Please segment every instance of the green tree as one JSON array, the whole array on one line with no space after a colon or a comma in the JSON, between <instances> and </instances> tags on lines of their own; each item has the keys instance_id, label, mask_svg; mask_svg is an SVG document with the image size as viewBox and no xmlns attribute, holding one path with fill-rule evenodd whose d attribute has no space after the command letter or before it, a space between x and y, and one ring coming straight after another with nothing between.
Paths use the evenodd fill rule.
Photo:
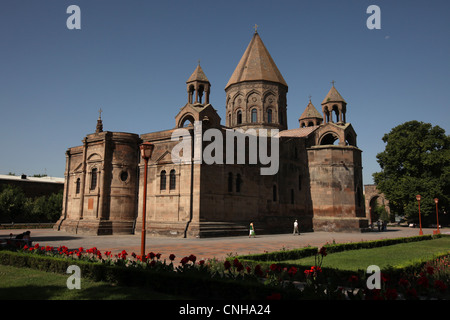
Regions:
<instances>
[{"instance_id":1,"label":"green tree","mask_svg":"<svg viewBox=\"0 0 450 320\"><path fill-rule=\"evenodd\" d=\"M26 209L25 205L26 199L25 195L22 189L11 185L5 186L0 194L0 221L8 223L15 222L23 222L21 221L17 221L22 219L26 213Z\"/></svg>"},{"instance_id":2,"label":"green tree","mask_svg":"<svg viewBox=\"0 0 450 320\"><path fill-rule=\"evenodd\" d=\"M422 222L435 223L435 207L434 198L439 198L439 206L441 210L449 211L450 183L450 138L441 127L417 121L409 121L393 128L389 133L384 135L382 139L386 144L385 150L377 155L377 160L381 168L381 172L374 173L373 177L378 189L385 194L390 203L391 210L400 215L404 215L410 221L418 222L418 204L415 195L421 194L421 206Z\"/></svg>"}]
</instances>

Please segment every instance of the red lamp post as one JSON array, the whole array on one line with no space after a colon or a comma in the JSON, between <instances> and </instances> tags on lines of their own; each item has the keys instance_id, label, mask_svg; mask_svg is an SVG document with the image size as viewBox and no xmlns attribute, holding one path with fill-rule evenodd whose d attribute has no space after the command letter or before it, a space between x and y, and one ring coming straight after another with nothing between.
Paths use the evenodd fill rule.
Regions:
<instances>
[{"instance_id":1,"label":"red lamp post","mask_svg":"<svg viewBox=\"0 0 450 320\"><path fill-rule=\"evenodd\" d=\"M146 213L147 183L148 165L148 161L153 153L154 145L148 142L145 142L140 145L141 156L145 162L144 177L144 181L143 185L144 189L143 200L142 223L141 247L141 257L142 261L145 261L145 246L146 224Z\"/></svg>"},{"instance_id":2,"label":"red lamp post","mask_svg":"<svg viewBox=\"0 0 450 320\"><path fill-rule=\"evenodd\" d=\"M437 229L435 233L436 234L440 234L439 226L438 213L438 198L434 198L434 201L436 205L436 211L437 225Z\"/></svg>"},{"instance_id":3,"label":"red lamp post","mask_svg":"<svg viewBox=\"0 0 450 320\"><path fill-rule=\"evenodd\" d=\"M420 228L419 235L423 235L422 227L421 222L420 204L421 197L422 196L418 195L416 197L417 202L418 200L419 212L419 222Z\"/></svg>"}]
</instances>

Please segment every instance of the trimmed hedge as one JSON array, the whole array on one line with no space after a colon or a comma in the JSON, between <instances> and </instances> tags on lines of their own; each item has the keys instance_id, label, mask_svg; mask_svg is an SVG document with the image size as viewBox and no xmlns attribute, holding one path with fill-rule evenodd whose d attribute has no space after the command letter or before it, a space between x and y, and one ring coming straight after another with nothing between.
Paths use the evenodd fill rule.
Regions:
<instances>
[{"instance_id":1,"label":"trimmed hedge","mask_svg":"<svg viewBox=\"0 0 450 320\"><path fill-rule=\"evenodd\" d=\"M76 265L80 267L82 277L91 279L95 281L103 281L129 287L135 286L150 287L155 291L165 293L188 296L197 299L264 299L274 293L281 293L284 298L291 299L300 297L301 293L295 290L287 289L265 285L255 280L242 281L225 278L211 277L211 274L191 271L181 273L175 272L159 272L148 269L144 270L132 267L113 266L97 262L80 261L54 257L36 255L25 253L0 250L0 264L18 267L32 268L43 271L65 274L67 269L70 265Z\"/></svg>"},{"instance_id":2,"label":"trimmed hedge","mask_svg":"<svg viewBox=\"0 0 450 320\"><path fill-rule=\"evenodd\" d=\"M427 235L408 237L388 239L384 239L369 241L364 241L351 243L335 244L330 244L324 245L328 253L333 253L345 251L350 250L367 249L386 246L394 245L396 244L414 242L428 240L439 238L446 235L442 235Z\"/></svg>"},{"instance_id":3,"label":"trimmed hedge","mask_svg":"<svg viewBox=\"0 0 450 320\"><path fill-rule=\"evenodd\" d=\"M303 272L310 268L305 266L300 266L296 264L281 262L285 260L293 260L316 255L318 252L318 247L306 247L301 249L285 250L261 254L237 256L238 260L246 264L254 267L258 263L262 268L269 269L272 264L276 264L282 268L296 267L299 270L297 280L304 280ZM353 243L333 244L329 244L323 245L326 249L327 254L350 250L367 249L393 245L397 244L436 239L442 237L449 237L449 235L437 234L439 235L427 235L399 238L357 242ZM350 271L327 267L322 267L323 272L327 275L328 278L333 278L335 282L342 284L346 283L349 277L356 274L361 281L367 277L366 270ZM399 278L401 274L418 272L429 259L423 259L419 260L413 260L403 266L390 267L382 272L392 274L392 278ZM447 251L434 256L437 258L448 255Z\"/></svg>"},{"instance_id":4,"label":"trimmed hedge","mask_svg":"<svg viewBox=\"0 0 450 320\"><path fill-rule=\"evenodd\" d=\"M269 262L267 261L278 261L289 260L300 259L306 257L313 256L317 253L318 247L305 247L300 249L286 250L277 251L273 252L260 254L242 255L237 257L239 259Z\"/></svg>"}]
</instances>

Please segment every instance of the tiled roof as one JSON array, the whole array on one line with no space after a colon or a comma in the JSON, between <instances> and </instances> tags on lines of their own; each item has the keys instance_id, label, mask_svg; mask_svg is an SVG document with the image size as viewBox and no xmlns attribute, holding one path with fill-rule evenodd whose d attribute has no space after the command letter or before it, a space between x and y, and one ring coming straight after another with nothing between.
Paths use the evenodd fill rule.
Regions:
<instances>
[{"instance_id":1,"label":"tiled roof","mask_svg":"<svg viewBox=\"0 0 450 320\"><path fill-rule=\"evenodd\" d=\"M246 81L251 81L264 80L284 84L287 88L287 84L284 79L257 32L256 31L253 37L236 68L228 82L225 89L233 84Z\"/></svg>"},{"instance_id":2,"label":"tiled roof","mask_svg":"<svg viewBox=\"0 0 450 320\"><path fill-rule=\"evenodd\" d=\"M199 63L198 65L192 74L186 82L187 83L195 81L198 81L209 82L209 81L202 69Z\"/></svg>"},{"instance_id":3,"label":"tiled roof","mask_svg":"<svg viewBox=\"0 0 450 320\"><path fill-rule=\"evenodd\" d=\"M318 126L312 126L308 127L300 128L286 130L282 131L279 132L279 136L282 137L306 137L308 136L317 129L320 127Z\"/></svg>"},{"instance_id":4,"label":"tiled roof","mask_svg":"<svg viewBox=\"0 0 450 320\"><path fill-rule=\"evenodd\" d=\"M346 103L346 102L342 97L334 86L334 84L323 101L322 104L329 102L342 102Z\"/></svg>"},{"instance_id":5,"label":"tiled roof","mask_svg":"<svg viewBox=\"0 0 450 320\"><path fill-rule=\"evenodd\" d=\"M322 116L317 110L311 102L310 100L309 103L306 108L302 114L299 119L314 118L318 118L322 119L323 118Z\"/></svg>"}]
</instances>

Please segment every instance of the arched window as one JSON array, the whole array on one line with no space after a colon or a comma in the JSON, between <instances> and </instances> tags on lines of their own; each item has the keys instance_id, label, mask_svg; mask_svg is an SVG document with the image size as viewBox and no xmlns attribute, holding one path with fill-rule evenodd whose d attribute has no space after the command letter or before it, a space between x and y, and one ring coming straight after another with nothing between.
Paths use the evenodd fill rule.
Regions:
<instances>
[{"instance_id":1,"label":"arched window","mask_svg":"<svg viewBox=\"0 0 450 320\"><path fill-rule=\"evenodd\" d=\"M267 114L267 121L268 123L272 123L272 109L268 109Z\"/></svg>"},{"instance_id":2,"label":"arched window","mask_svg":"<svg viewBox=\"0 0 450 320\"><path fill-rule=\"evenodd\" d=\"M176 173L174 169L173 168L170 172L170 187L169 185L170 190L174 190L176 187Z\"/></svg>"},{"instance_id":3,"label":"arched window","mask_svg":"<svg viewBox=\"0 0 450 320\"><path fill-rule=\"evenodd\" d=\"M76 194L79 194L80 192L80 179L79 177L76 181Z\"/></svg>"},{"instance_id":4,"label":"arched window","mask_svg":"<svg viewBox=\"0 0 450 320\"><path fill-rule=\"evenodd\" d=\"M236 118L237 124L242 124L242 114L241 110L238 110L237 113L237 120Z\"/></svg>"},{"instance_id":5,"label":"arched window","mask_svg":"<svg viewBox=\"0 0 450 320\"><path fill-rule=\"evenodd\" d=\"M98 170L97 168L93 168L91 171L91 181L90 190L94 190L97 186L97 174Z\"/></svg>"},{"instance_id":6,"label":"arched window","mask_svg":"<svg viewBox=\"0 0 450 320\"><path fill-rule=\"evenodd\" d=\"M236 181L236 192L240 192L241 190L241 182L242 184L241 175L239 174L237 174Z\"/></svg>"},{"instance_id":7,"label":"arched window","mask_svg":"<svg viewBox=\"0 0 450 320\"><path fill-rule=\"evenodd\" d=\"M325 134L321 139L320 141L320 145L334 145L338 140L338 136L335 134L330 132L330 133Z\"/></svg>"},{"instance_id":8,"label":"arched window","mask_svg":"<svg viewBox=\"0 0 450 320\"><path fill-rule=\"evenodd\" d=\"M232 192L233 190L233 174L230 172L228 175L228 192Z\"/></svg>"},{"instance_id":9,"label":"arched window","mask_svg":"<svg viewBox=\"0 0 450 320\"><path fill-rule=\"evenodd\" d=\"M160 190L166 190L166 171L164 170L162 170L160 174Z\"/></svg>"},{"instance_id":10,"label":"arched window","mask_svg":"<svg viewBox=\"0 0 450 320\"><path fill-rule=\"evenodd\" d=\"M275 184L273 187L273 201L276 202L277 200L277 188Z\"/></svg>"},{"instance_id":11,"label":"arched window","mask_svg":"<svg viewBox=\"0 0 450 320\"><path fill-rule=\"evenodd\" d=\"M252 109L251 114L251 121L252 123L256 123L257 121L257 109Z\"/></svg>"}]
</instances>

